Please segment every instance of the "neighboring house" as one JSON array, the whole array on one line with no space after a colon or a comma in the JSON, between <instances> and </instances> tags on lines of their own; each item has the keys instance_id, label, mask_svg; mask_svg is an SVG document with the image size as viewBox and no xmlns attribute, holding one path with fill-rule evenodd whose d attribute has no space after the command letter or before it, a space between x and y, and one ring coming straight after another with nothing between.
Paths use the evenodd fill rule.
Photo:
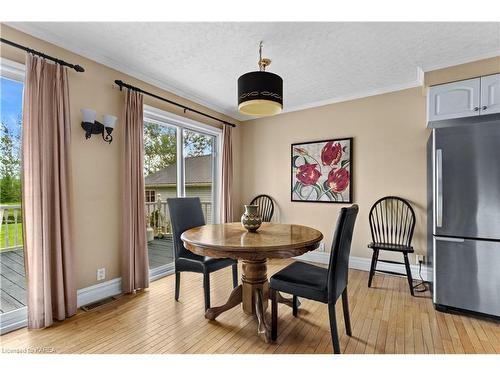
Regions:
<instances>
[{"instance_id":1,"label":"neighboring house","mask_svg":"<svg viewBox=\"0 0 500 375\"><path fill-rule=\"evenodd\" d=\"M210 217L211 212L212 192L213 166L213 155L202 155L204 156L189 157L185 159L185 188L186 196L191 197L200 197L204 212ZM155 203L160 199L163 203L168 198L177 196L177 189L176 185L177 177L177 166L174 164L167 167L145 177L145 187L146 203Z\"/></svg>"}]
</instances>

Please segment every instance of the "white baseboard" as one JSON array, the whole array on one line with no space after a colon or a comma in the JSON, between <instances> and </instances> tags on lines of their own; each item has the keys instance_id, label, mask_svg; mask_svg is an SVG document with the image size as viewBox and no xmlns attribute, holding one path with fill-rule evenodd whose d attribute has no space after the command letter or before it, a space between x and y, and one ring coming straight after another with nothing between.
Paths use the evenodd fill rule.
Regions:
<instances>
[{"instance_id":1,"label":"white baseboard","mask_svg":"<svg viewBox=\"0 0 500 375\"><path fill-rule=\"evenodd\" d=\"M122 293L121 276L104 282L80 289L77 292L77 307L79 307L102 300L109 297L117 295ZM175 270L174 264L167 264L154 269L149 272L150 281L154 281L165 276L172 274Z\"/></svg>"},{"instance_id":2,"label":"white baseboard","mask_svg":"<svg viewBox=\"0 0 500 375\"><path fill-rule=\"evenodd\" d=\"M77 290L77 306L78 308L122 293L121 277L120 277L106 281L84 288ZM25 307L20 309L1 314L0 317L0 335L10 332L17 329L22 328L27 326L27 307ZM150 271L150 281L154 281L160 278L168 275L174 273L175 269L173 264L168 264Z\"/></svg>"},{"instance_id":3,"label":"white baseboard","mask_svg":"<svg viewBox=\"0 0 500 375\"><path fill-rule=\"evenodd\" d=\"M329 264L330 254L329 252L312 251L295 258L295 259L300 260L322 264ZM365 271L370 271L371 259L369 258L350 256L349 261L349 268ZM404 265L385 263L381 262L377 264L377 269L401 273L405 273L405 269ZM419 267L416 265L410 265L412 275L414 279L419 279ZM428 281L428 270L426 266L422 264L422 276L423 280Z\"/></svg>"},{"instance_id":4,"label":"white baseboard","mask_svg":"<svg viewBox=\"0 0 500 375\"><path fill-rule=\"evenodd\" d=\"M84 288L77 290L77 307L85 306L86 305L112 296L120 294L122 292L121 281L121 277L110 280Z\"/></svg>"},{"instance_id":5,"label":"white baseboard","mask_svg":"<svg viewBox=\"0 0 500 375\"><path fill-rule=\"evenodd\" d=\"M77 308L115 295L121 294L122 290L121 285L121 277L110 280L77 290ZM0 322L0 334L4 334L27 325L27 307L14 311L2 314ZM330 253L321 251L313 251L295 258L295 259L322 264L329 264ZM349 268L365 271L369 271L370 267L371 259L359 257L351 256L349 262ZM165 265L150 272L150 282L175 272L173 265ZM379 263L376 268L390 271L404 273L405 271L404 266L395 264ZM414 265L410 265L412 273L414 279L419 279L418 266ZM428 271L426 266L422 266L422 276L424 280L428 280Z\"/></svg>"},{"instance_id":6,"label":"white baseboard","mask_svg":"<svg viewBox=\"0 0 500 375\"><path fill-rule=\"evenodd\" d=\"M330 255L331 254L323 251L316 250L314 251L308 252L300 256L294 258L294 259L299 260L316 263L323 264L329 264Z\"/></svg>"}]
</instances>

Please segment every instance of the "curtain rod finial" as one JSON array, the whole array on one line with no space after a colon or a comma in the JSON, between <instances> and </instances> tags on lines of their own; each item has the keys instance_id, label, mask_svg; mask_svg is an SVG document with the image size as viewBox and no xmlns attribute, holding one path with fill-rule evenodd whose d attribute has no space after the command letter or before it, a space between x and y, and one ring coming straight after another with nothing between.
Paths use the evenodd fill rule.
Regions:
<instances>
[{"instance_id":1,"label":"curtain rod finial","mask_svg":"<svg viewBox=\"0 0 500 375\"><path fill-rule=\"evenodd\" d=\"M114 80L115 84L119 86L120 91L122 91L123 87L123 81L119 80L115 80L115 82Z\"/></svg>"}]
</instances>

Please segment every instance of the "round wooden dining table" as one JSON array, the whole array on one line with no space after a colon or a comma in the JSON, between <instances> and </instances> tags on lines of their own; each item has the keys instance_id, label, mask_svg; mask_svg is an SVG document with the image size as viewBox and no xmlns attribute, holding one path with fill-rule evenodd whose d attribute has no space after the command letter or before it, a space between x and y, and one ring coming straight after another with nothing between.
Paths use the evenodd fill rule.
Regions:
<instances>
[{"instance_id":1,"label":"round wooden dining table","mask_svg":"<svg viewBox=\"0 0 500 375\"><path fill-rule=\"evenodd\" d=\"M188 250L198 255L219 258L241 259L243 272L240 285L235 288L224 305L207 309L204 316L208 319L215 320L218 315L241 304L245 313L256 315L258 322L257 332L262 335L267 343L270 339L270 328L265 315L267 309L269 294L269 287L267 275L267 259L288 258L301 255L318 247L323 237L321 231L302 225L270 223L263 223L256 233L249 232L239 223L232 223L205 225L187 230L181 235L181 239ZM291 306L293 301L278 294L278 302Z\"/></svg>"}]
</instances>

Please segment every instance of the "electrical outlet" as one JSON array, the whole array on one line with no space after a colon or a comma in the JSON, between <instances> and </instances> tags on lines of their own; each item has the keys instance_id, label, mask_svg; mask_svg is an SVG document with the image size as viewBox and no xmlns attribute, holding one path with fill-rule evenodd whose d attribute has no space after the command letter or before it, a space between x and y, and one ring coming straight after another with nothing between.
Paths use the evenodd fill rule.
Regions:
<instances>
[{"instance_id":1,"label":"electrical outlet","mask_svg":"<svg viewBox=\"0 0 500 375\"><path fill-rule=\"evenodd\" d=\"M425 263L425 256L420 254L416 254L415 258L417 266L418 265L420 264L421 261L422 264Z\"/></svg>"},{"instance_id":2,"label":"electrical outlet","mask_svg":"<svg viewBox=\"0 0 500 375\"><path fill-rule=\"evenodd\" d=\"M100 281L105 279L105 268L101 268L97 269L97 281Z\"/></svg>"},{"instance_id":3,"label":"electrical outlet","mask_svg":"<svg viewBox=\"0 0 500 375\"><path fill-rule=\"evenodd\" d=\"M324 243L322 242L320 242L318 249L318 251L323 252L325 251Z\"/></svg>"}]
</instances>

